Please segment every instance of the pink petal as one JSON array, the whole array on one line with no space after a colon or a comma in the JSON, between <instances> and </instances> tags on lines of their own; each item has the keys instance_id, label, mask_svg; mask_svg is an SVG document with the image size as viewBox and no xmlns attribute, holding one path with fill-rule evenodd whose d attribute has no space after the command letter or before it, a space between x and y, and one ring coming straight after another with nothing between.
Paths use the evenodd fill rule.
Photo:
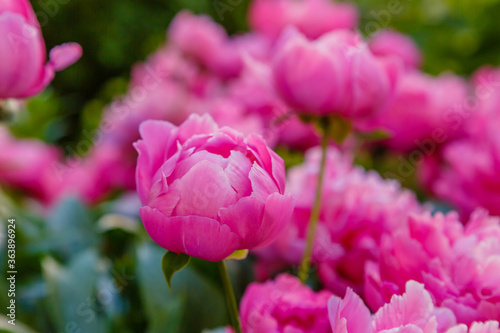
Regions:
<instances>
[{"instance_id":1,"label":"pink petal","mask_svg":"<svg viewBox=\"0 0 500 333\"><path fill-rule=\"evenodd\" d=\"M36 93L43 89L40 85L44 72L45 52L45 47L43 39L39 30L33 26L29 25L21 15L10 13L4 13L0 15L0 98L17 98L26 97Z\"/></svg>"},{"instance_id":2,"label":"pink petal","mask_svg":"<svg viewBox=\"0 0 500 333\"><path fill-rule=\"evenodd\" d=\"M143 139L136 142L134 145L139 155L137 162L136 179L137 190L142 203L146 205L148 201L149 192L153 183L153 177L158 171L164 162L167 149L173 144L172 132L176 127L170 123L161 121L148 120L141 124L139 130Z\"/></svg>"},{"instance_id":3,"label":"pink petal","mask_svg":"<svg viewBox=\"0 0 500 333\"><path fill-rule=\"evenodd\" d=\"M273 242L289 221L293 210L293 199L290 195L284 196L277 193L270 195L265 203L255 197L246 197L241 199L235 204L227 208L222 209L219 214L222 223L228 225L232 231L239 235L243 240L242 249L251 249L263 247Z\"/></svg>"},{"instance_id":4,"label":"pink petal","mask_svg":"<svg viewBox=\"0 0 500 333\"><path fill-rule=\"evenodd\" d=\"M280 194L283 194L285 187L285 167L283 159L267 146L264 141L260 136L250 135L247 140L248 140L248 144L255 152L261 166L271 175L278 186Z\"/></svg>"},{"instance_id":5,"label":"pink petal","mask_svg":"<svg viewBox=\"0 0 500 333\"><path fill-rule=\"evenodd\" d=\"M276 192L280 193L278 188L276 184L269 174L260 166L255 162L250 171L249 176L251 182L252 188L252 195L257 197L262 201L266 201L269 195Z\"/></svg>"},{"instance_id":6,"label":"pink petal","mask_svg":"<svg viewBox=\"0 0 500 333\"><path fill-rule=\"evenodd\" d=\"M206 134L211 134L217 131L218 127L217 125L210 115L206 114L199 116L201 115L192 114L183 124L179 126L178 133L178 139L182 144L195 135Z\"/></svg>"},{"instance_id":7,"label":"pink petal","mask_svg":"<svg viewBox=\"0 0 500 333\"><path fill-rule=\"evenodd\" d=\"M249 175L252 165L249 159L242 153L238 151L232 151L228 159L228 164L225 170L225 172L228 177L232 187L234 188L237 193L239 197L248 196L251 194L252 189L250 180Z\"/></svg>"},{"instance_id":8,"label":"pink petal","mask_svg":"<svg viewBox=\"0 0 500 333\"><path fill-rule=\"evenodd\" d=\"M221 208L234 204L236 201L236 192L231 186L229 180L222 167L205 160L203 160L190 169L182 178L171 186L179 191L180 200L176 208L176 215L194 215L215 218Z\"/></svg>"},{"instance_id":9,"label":"pink petal","mask_svg":"<svg viewBox=\"0 0 500 333\"><path fill-rule=\"evenodd\" d=\"M65 43L51 49L49 56L49 62L52 66L55 71L60 71L68 67L73 64L81 57L83 52L82 48L79 44L75 43Z\"/></svg>"},{"instance_id":10,"label":"pink petal","mask_svg":"<svg viewBox=\"0 0 500 333\"><path fill-rule=\"evenodd\" d=\"M433 303L429 293L425 290L423 285L414 281L408 281L406 285L406 292L401 296L394 295L389 304L387 304L378 311L375 315L374 322L374 326L377 331L394 328L403 325L413 324L423 329L427 324L434 309Z\"/></svg>"},{"instance_id":11,"label":"pink petal","mask_svg":"<svg viewBox=\"0 0 500 333\"><path fill-rule=\"evenodd\" d=\"M359 296L350 288L348 288L343 300L335 296L329 299L328 309L331 326L334 333L346 332L351 333L371 333L371 316L370 312Z\"/></svg>"},{"instance_id":12,"label":"pink petal","mask_svg":"<svg viewBox=\"0 0 500 333\"><path fill-rule=\"evenodd\" d=\"M215 220L208 218L196 216L172 217L166 217L157 210L149 207L142 207L140 210L140 215L147 232L156 243L170 251L177 253L184 253L204 260L213 261L218 261L222 260L238 249L240 241L239 237L230 231L229 226L221 225Z\"/></svg>"},{"instance_id":13,"label":"pink petal","mask_svg":"<svg viewBox=\"0 0 500 333\"><path fill-rule=\"evenodd\" d=\"M263 202L254 197L246 197L241 199L235 204L221 210L219 213L221 223L228 226L230 230L242 238L242 249L250 249L254 247L258 240L258 233L262 224L265 206Z\"/></svg>"},{"instance_id":14,"label":"pink petal","mask_svg":"<svg viewBox=\"0 0 500 333\"><path fill-rule=\"evenodd\" d=\"M260 241L262 242L258 247L262 247L267 245L274 241L281 231L286 227L290 220L292 215L295 201L293 197L290 194L286 195L282 195L278 193L272 193L267 199L261 228L258 233L262 235Z\"/></svg>"}]
</instances>

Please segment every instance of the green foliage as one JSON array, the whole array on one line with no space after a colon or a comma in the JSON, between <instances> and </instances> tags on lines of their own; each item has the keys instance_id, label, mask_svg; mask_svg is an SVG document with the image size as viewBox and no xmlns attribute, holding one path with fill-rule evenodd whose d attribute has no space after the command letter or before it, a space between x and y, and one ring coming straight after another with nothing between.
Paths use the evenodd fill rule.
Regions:
<instances>
[{"instance_id":1,"label":"green foliage","mask_svg":"<svg viewBox=\"0 0 500 333\"><path fill-rule=\"evenodd\" d=\"M172 292L168 289L162 270L162 257L165 250L152 242L144 229L137 216L123 216L112 208L117 203L109 202L91 210L76 199L69 198L57 206L53 213L42 219L25 213L3 198L3 194L0 198L0 212L2 228L7 217L16 217L16 267L18 272L16 284L17 320L29 326L27 331L19 328L19 332L74 332L144 332L195 333L227 325L229 321L219 274L215 264L194 258L187 266L172 277ZM234 261L227 267L239 298L253 276L250 263ZM0 292L4 295L8 294L4 269L0 274ZM2 326L1 314L5 312L7 299L3 296L0 300L0 330ZM6 247L0 247L0 257L5 263Z\"/></svg>"},{"instance_id":2,"label":"green foliage","mask_svg":"<svg viewBox=\"0 0 500 333\"><path fill-rule=\"evenodd\" d=\"M171 291L172 289L171 280L175 273L182 270L188 265L191 257L183 253L177 254L171 251L167 251L162 258L161 263L162 270L166 281Z\"/></svg>"}]
</instances>

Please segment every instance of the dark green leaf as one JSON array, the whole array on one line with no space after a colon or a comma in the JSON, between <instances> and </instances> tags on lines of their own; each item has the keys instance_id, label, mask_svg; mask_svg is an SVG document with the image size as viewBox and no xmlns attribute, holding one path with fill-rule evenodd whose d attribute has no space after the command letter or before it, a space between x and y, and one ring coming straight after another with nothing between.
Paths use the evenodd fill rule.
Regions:
<instances>
[{"instance_id":1,"label":"dark green leaf","mask_svg":"<svg viewBox=\"0 0 500 333\"><path fill-rule=\"evenodd\" d=\"M172 290L171 281L174 274L182 269L187 266L190 260L190 256L182 253L181 254L177 254L168 250L164 255L162 259L161 264L162 270L166 281L171 291Z\"/></svg>"}]
</instances>

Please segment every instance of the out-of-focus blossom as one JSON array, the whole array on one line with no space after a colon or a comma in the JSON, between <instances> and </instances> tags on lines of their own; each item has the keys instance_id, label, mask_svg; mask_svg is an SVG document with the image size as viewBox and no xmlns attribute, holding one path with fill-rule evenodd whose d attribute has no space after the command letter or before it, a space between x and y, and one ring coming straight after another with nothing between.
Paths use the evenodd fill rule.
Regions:
<instances>
[{"instance_id":1,"label":"out-of-focus blossom","mask_svg":"<svg viewBox=\"0 0 500 333\"><path fill-rule=\"evenodd\" d=\"M50 202L59 185L56 175L58 165L62 164L62 152L55 147L46 144L40 141L31 139L16 139L10 135L5 128L0 128L0 183L24 191L45 203Z\"/></svg>"},{"instance_id":2,"label":"out-of-focus blossom","mask_svg":"<svg viewBox=\"0 0 500 333\"><path fill-rule=\"evenodd\" d=\"M465 131L464 137L449 143L443 148L439 160L434 162L428 169L432 170L432 177L425 183L430 190L439 197L454 204L460 212L467 216L478 206L484 207L493 215L500 215L500 134L498 130L500 126L500 92L498 88L500 81L500 70L483 68L474 76L476 107L467 113L455 114L455 123L464 127Z\"/></svg>"},{"instance_id":3,"label":"out-of-focus blossom","mask_svg":"<svg viewBox=\"0 0 500 333\"><path fill-rule=\"evenodd\" d=\"M298 278L283 273L273 281L268 281L262 284L253 283L248 286L241 301L240 310L242 328L245 333L271 332L276 333L331 333L328 317L327 304L332 294L327 291L314 292L307 286L302 285Z\"/></svg>"},{"instance_id":4,"label":"out-of-focus blossom","mask_svg":"<svg viewBox=\"0 0 500 333\"><path fill-rule=\"evenodd\" d=\"M340 333L404 332L419 333L429 332L438 333L447 332L448 329L455 327L456 319L452 312L448 309L435 307L430 294L424 289L424 285L411 280L406 283L406 289L403 295L399 296L393 296L390 301L381 308L371 317L369 310L358 295L348 288L344 299L333 296L329 301L328 307L330 320L333 332Z\"/></svg>"},{"instance_id":5,"label":"out-of-focus blossom","mask_svg":"<svg viewBox=\"0 0 500 333\"><path fill-rule=\"evenodd\" d=\"M86 156L82 158L73 157L67 160L65 164L61 164L58 169L57 177L60 184L58 191L54 193L53 200L57 201L66 196L71 196L76 197L88 204L95 204L106 198L112 190L117 190L134 189L134 178L135 164L131 159L136 157L134 156L124 157L124 152L119 150L117 146L106 144L100 144L93 148L91 152Z\"/></svg>"},{"instance_id":6,"label":"out-of-focus blossom","mask_svg":"<svg viewBox=\"0 0 500 333\"><path fill-rule=\"evenodd\" d=\"M179 128L168 122L148 121L141 125L141 140L135 144L139 154L137 165L137 189L143 205L140 214L147 231L155 242L173 252L186 254L210 261L220 261L235 251L262 247L272 242L288 222L293 209L293 198L289 195L284 195L284 164L282 159L266 146L261 137L251 135L245 138L239 133L227 127L219 128L209 115L201 116L192 115Z\"/></svg>"},{"instance_id":7,"label":"out-of-focus blossom","mask_svg":"<svg viewBox=\"0 0 500 333\"><path fill-rule=\"evenodd\" d=\"M389 66L375 57L364 42L359 34L344 30L329 33L314 41L310 41L295 30L291 29L286 31L279 42L279 46L273 61L273 74L277 90L286 102L297 112L318 115L327 115L336 114L352 119L358 119L369 118L380 112L386 107L394 89L397 73Z\"/></svg>"},{"instance_id":8,"label":"out-of-focus blossom","mask_svg":"<svg viewBox=\"0 0 500 333\"><path fill-rule=\"evenodd\" d=\"M264 138L269 145L279 144L283 144L288 147L305 150L319 144L319 137L313 125L303 123L278 95L273 85L273 80L271 68L269 64L263 61L259 61L250 57L246 57L243 70L239 78L230 83L227 94L232 98L238 100L244 107L246 113L250 115L259 116L262 120L262 132Z\"/></svg>"},{"instance_id":9,"label":"out-of-focus blossom","mask_svg":"<svg viewBox=\"0 0 500 333\"><path fill-rule=\"evenodd\" d=\"M369 43L369 47L373 54L380 57L389 57L401 62L404 67L410 69L418 68L422 62L420 50L413 40L410 37L392 30L383 30L377 32L371 39Z\"/></svg>"},{"instance_id":10,"label":"out-of-focus blossom","mask_svg":"<svg viewBox=\"0 0 500 333\"><path fill-rule=\"evenodd\" d=\"M500 241L500 219L489 217L485 211L479 210L474 212L465 227L458 219L458 214L452 213L445 215L438 213L432 217L428 214L411 216L409 220L409 228L383 236L380 248L381 253L377 263L372 263L367 266L365 284L365 299L374 311L388 301L392 294L401 294L407 280L414 280L424 283L437 305L452 310L460 323L470 324L474 321L500 320Z\"/></svg>"},{"instance_id":11,"label":"out-of-focus blossom","mask_svg":"<svg viewBox=\"0 0 500 333\"><path fill-rule=\"evenodd\" d=\"M0 6L0 99L13 98L25 98L39 93L53 80L55 71L59 71L69 66L78 60L82 53L81 47L75 43L69 43L54 47L50 52L48 61L46 64L46 49L41 29L31 5L28 0L2 0Z\"/></svg>"},{"instance_id":12,"label":"out-of-focus blossom","mask_svg":"<svg viewBox=\"0 0 500 333\"><path fill-rule=\"evenodd\" d=\"M223 27L216 24L208 16L197 16L185 11L180 13L176 16L169 29L169 37L175 45L187 55L200 62L203 66L224 78L228 78L238 75L242 66L241 54L235 44L230 41Z\"/></svg>"},{"instance_id":13,"label":"out-of-focus blossom","mask_svg":"<svg viewBox=\"0 0 500 333\"><path fill-rule=\"evenodd\" d=\"M353 287L361 294L364 275L364 265L369 260L376 260L380 257L379 248L382 235L407 228L407 216L413 212L421 212L423 209L411 192L403 190L397 181L384 180L374 172L367 172L357 167L353 167L351 159L331 147L327 156L325 180L323 185L322 200L316 243L313 252L313 263L317 265L320 279L326 287L338 294L343 294L347 286ZM288 171L287 191L297 198L292 222L272 245L257 252L260 260L257 266L261 275L266 276L270 270L282 266L299 264L303 254L308 221L310 216L317 182L320 153L318 149L307 151L305 163Z\"/></svg>"},{"instance_id":14,"label":"out-of-focus blossom","mask_svg":"<svg viewBox=\"0 0 500 333\"><path fill-rule=\"evenodd\" d=\"M288 26L293 26L309 38L315 39L328 32L340 29L352 29L357 25L358 19L358 13L356 8L353 4L336 2L325 0L256 0L252 2L249 13L249 19L251 27L256 31L266 35L273 39L278 37L283 30Z\"/></svg>"},{"instance_id":15,"label":"out-of-focus blossom","mask_svg":"<svg viewBox=\"0 0 500 333\"><path fill-rule=\"evenodd\" d=\"M457 127L451 116L455 109L466 103L468 95L468 86L464 80L451 74L445 74L435 78L417 71L412 71L407 73L400 78L393 103L386 112L377 118L377 126L388 130L392 136L384 142L389 148L402 152L407 152L413 149L420 149L427 153L423 145L433 147L433 153L439 145L458 136L463 132L463 128Z\"/></svg>"}]
</instances>

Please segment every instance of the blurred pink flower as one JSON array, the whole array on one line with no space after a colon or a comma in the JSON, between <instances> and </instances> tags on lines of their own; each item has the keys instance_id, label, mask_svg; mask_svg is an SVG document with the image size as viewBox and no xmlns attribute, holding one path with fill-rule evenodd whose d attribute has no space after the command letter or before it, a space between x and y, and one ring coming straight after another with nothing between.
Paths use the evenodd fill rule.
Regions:
<instances>
[{"instance_id":1,"label":"blurred pink flower","mask_svg":"<svg viewBox=\"0 0 500 333\"><path fill-rule=\"evenodd\" d=\"M330 333L327 308L327 303L332 294L327 291L313 292L309 287L304 285L295 277L283 273L273 281L268 281L262 284L253 283L248 286L241 301L240 310L242 328L245 333L259 333L263 332L284 333Z\"/></svg>"},{"instance_id":2,"label":"blurred pink flower","mask_svg":"<svg viewBox=\"0 0 500 333\"><path fill-rule=\"evenodd\" d=\"M168 122L148 121L142 124L140 129L142 139L135 144L139 155L136 174L137 188L143 206L140 211L145 228L155 242L173 252L186 254L210 261L220 261L235 251L262 247L272 242L280 231L288 222L293 209L293 200L290 195L284 195L285 172L283 160L266 146L261 137L251 135L245 138L239 133L227 127L219 128L209 115L200 116L192 115L179 128Z\"/></svg>"},{"instance_id":3,"label":"blurred pink flower","mask_svg":"<svg viewBox=\"0 0 500 333\"><path fill-rule=\"evenodd\" d=\"M379 57L389 57L401 62L404 68L411 69L418 68L422 62L420 50L413 40L408 36L392 30L381 30L374 35L369 42L369 47L373 54Z\"/></svg>"},{"instance_id":4,"label":"blurred pink flower","mask_svg":"<svg viewBox=\"0 0 500 333\"><path fill-rule=\"evenodd\" d=\"M227 94L241 103L248 114L258 116L262 119L263 135L268 145L279 144L283 144L288 147L304 150L310 148L319 144L319 137L313 125L303 123L278 95L272 83L272 73L270 65L264 61L259 61L250 57L246 57L244 63L244 67L240 76L229 84Z\"/></svg>"},{"instance_id":5,"label":"blurred pink flower","mask_svg":"<svg viewBox=\"0 0 500 333\"><path fill-rule=\"evenodd\" d=\"M454 121L464 127L465 135L461 138L445 145L442 150L439 160L434 162L431 166L427 162L427 169L431 170L433 178L427 177L426 185L438 197L454 204L460 212L467 216L478 206L484 207L493 215L500 215L500 135L498 129L500 125L500 91L498 87L500 82L500 69L483 68L477 72L474 78L475 98L474 108L465 113L455 114Z\"/></svg>"},{"instance_id":6,"label":"blurred pink flower","mask_svg":"<svg viewBox=\"0 0 500 333\"><path fill-rule=\"evenodd\" d=\"M500 320L500 219L489 217L485 211L476 210L464 228L456 213L443 214L438 213L432 217L428 214L410 216L408 229L398 231L392 234L383 236L380 249L381 253L378 262L367 265L365 281L365 296L368 304L374 310L386 303L392 294L400 294L407 280L414 280L424 283L437 305L452 310L460 323L470 324L474 321Z\"/></svg>"},{"instance_id":7,"label":"blurred pink flower","mask_svg":"<svg viewBox=\"0 0 500 333\"><path fill-rule=\"evenodd\" d=\"M56 147L47 145L44 142L32 139L17 139L11 136L6 128L0 128L0 183L24 191L45 203L52 201L53 196L58 187L59 182L56 178L56 173L57 167L62 161L62 152Z\"/></svg>"},{"instance_id":8,"label":"blurred pink flower","mask_svg":"<svg viewBox=\"0 0 500 333\"><path fill-rule=\"evenodd\" d=\"M371 317L369 310L358 295L356 295L350 288L343 299L334 296L329 300L328 307L330 320L333 332L338 333L374 333L378 332L439 333L445 332L456 325L456 321L455 317L451 311L445 308L436 308L428 291L425 290L423 285L414 281L408 281L406 284L406 290L402 296L393 296L390 301L381 308Z\"/></svg>"},{"instance_id":9,"label":"blurred pink flower","mask_svg":"<svg viewBox=\"0 0 500 333\"><path fill-rule=\"evenodd\" d=\"M390 148L400 152L408 152L414 149L422 149L427 154L433 153L439 145L460 135L463 131L463 127L457 126L452 116L454 109L466 102L468 95L468 86L465 80L451 74L445 74L435 78L417 71L410 71L400 77L394 100L390 107L375 120L378 127L384 128L391 132L392 137L383 143ZM434 146L433 152L426 152L422 145Z\"/></svg>"},{"instance_id":10,"label":"blurred pink flower","mask_svg":"<svg viewBox=\"0 0 500 333\"><path fill-rule=\"evenodd\" d=\"M362 290L365 263L369 260L377 260L381 254L379 248L382 235L407 228L407 218L410 213L424 211L411 192L403 190L398 182L383 179L373 171L367 172L360 168L352 166L352 160L331 147L327 156L326 172L322 196L322 200L317 237L313 253L313 263L317 265L319 278L325 286L341 296L349 285L361 294ZM257 266L262 277L283 266L299 264L304 250L306 230L312 207L317 179L320 152L318 148L307 152L304 164L291 168L288 172L287 192L297 198L291 224L283 230L277 241L266 248L257 251L259 261Z\"/></svg>"},{"instance_id":11,"label":"blurred pink flower","mask_svg":"<svg viewBox=\"0 0 500 333\"><path fill-rule=\"evenodd\" d=\"M375 57L362 40L359 34L345 30L331 32L314 41L310 41L295 30L286 30L278 44L278 49L273 60L273 75L277 90L283 98L296 112L318 115L338 114L351 119L369 118L382 111L388 103L394 89L397 72Z\"/></svg>"},{"instance_id":12,"label":"blurred pink flower","mask_svg":"<svg viewBox=\"0 0 500 333\"><path fill-rule=\"evenodd\" d=\"M353 29L358 24L358 13L356 8L353 4L336 2L325 0L256 0L252 2L249 12L249 21L253 30L266 35L273 39L278 37L283 30L288 26L294 26L307 37L314 39L333 30L342 29Z\"/></svg>"},{"instance_id":13,"label":"blurred pink flower","mask_svg":"<svg viewBox=\"0 0 500 333\"><path fill-rule=\"evenodd\" d=\"M229 38L223 27L216 24L207 16L196 16L187 11L183 11L176 16L169 29L169 37L176 46L188 56L192 57L196 60L203 66L224 78L228 78L239 75L242 65L241 54L236 46Z\"/></svg>"},{"instance_id":14,"label":"blurred pink flower","mask_svg":"<svg viewBox=\"0 0 500 333\"><path fill-rule=\"evenodd\" d=\"M81 47L75 43L68 43L57 46L51 50L48 63L46 65L46 49L41 29L31 5L28 0L2 0L0 4L0 60L0 99L13 98L23 98L38 94L53 80L54 72L64 69L78 60L82 53Z\"/></svg>"}]
</instances>

